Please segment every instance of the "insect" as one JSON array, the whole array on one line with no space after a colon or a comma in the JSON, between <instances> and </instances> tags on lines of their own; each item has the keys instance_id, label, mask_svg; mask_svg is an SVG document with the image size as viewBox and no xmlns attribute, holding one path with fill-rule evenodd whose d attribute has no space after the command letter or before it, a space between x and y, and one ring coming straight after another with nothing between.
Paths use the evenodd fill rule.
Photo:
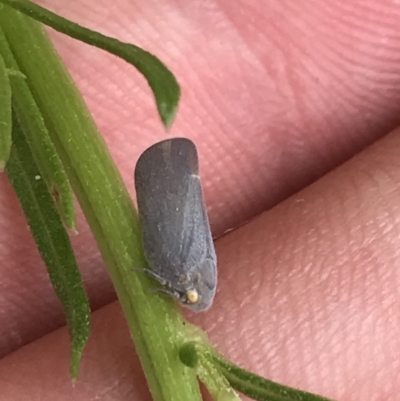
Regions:
<instances>
[{"instance_id":1,"label":"insect","mask_svg":"<svg viewBox=\"0 0 400 401\"><path fill-rule=\"evenodd\" d=\"M138 160L135 170L135 183L144 254L151 269L144 269L147 274L155 279L164 286L156 291L173 296L184 306L194 311L204 311L210 307L214 299L217 282L216 257L199 174L198 155L194 142L185 138L172 138L157 143L145 150Z\"/></svg>"}]
</instances>

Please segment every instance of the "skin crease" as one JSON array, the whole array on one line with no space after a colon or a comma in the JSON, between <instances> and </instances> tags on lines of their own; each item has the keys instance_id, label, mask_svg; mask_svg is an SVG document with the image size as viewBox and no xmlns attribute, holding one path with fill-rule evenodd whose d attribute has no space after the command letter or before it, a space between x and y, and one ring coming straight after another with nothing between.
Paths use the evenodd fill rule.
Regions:
<instances>
[{"instance_id":1,"label":"skin crease","mask_svg":"<svg viewBox=\"0 0 400 401\"><path fill-rule=\"evenodd\" d=\"M231 1L145 1L119 0L108 2L46 0L41 3L66 17L104 33L139 45L158 55L175 73L183 88L182 103L170 136L188 136L198 144L205 194L215 235L249 221L216 241L219 264L219 286L213 307L206 314L188 315L190 321L202 326L220 351L235 362L268 378L339 400L396 400L400 389L399 366L400 357L399 268L400 130L389 133L398 124L400 105L400 4L387 0L236 1L234 8ZM68 374L69 352L67 331L62 326L63 316L16 200L4 175L0 177L0 260L2 270L0 285L0 387L3 401L26 400L150 399L127 329L93 240L79 213L79 235L72 238L93 308L93 331L84 356L79 381L72 387ZM150 91L142 77L119 60L55 33L50 34L83 95L133 196L132 174L137 157L149 145L167 136L158 121Z\"/></svg>"}]
</instances>

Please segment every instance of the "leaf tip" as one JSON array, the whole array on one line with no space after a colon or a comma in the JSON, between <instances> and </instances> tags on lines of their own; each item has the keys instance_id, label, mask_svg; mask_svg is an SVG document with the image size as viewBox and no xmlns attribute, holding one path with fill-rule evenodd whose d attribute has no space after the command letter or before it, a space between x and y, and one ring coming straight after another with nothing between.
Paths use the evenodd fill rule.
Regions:
<instances>
[{"instance_id":1,"label":"leaf tip","mask_svg":"<svg viewBox=\"0 0 400 401\"><path fill-rule=\"evenodd\" d=\"M177 110L177 104L172 105L165 102L160 102L157 106L159 115L166 130L170 130L169 129L172 125L175 119Z\"/></svg>"}]
</instances>

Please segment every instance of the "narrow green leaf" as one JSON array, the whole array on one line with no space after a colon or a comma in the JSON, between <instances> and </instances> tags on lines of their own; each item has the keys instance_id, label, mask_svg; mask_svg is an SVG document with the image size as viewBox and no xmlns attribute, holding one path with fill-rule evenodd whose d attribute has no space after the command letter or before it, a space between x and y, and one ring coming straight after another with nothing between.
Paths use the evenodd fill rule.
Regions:
<instances>
[{"instance_id":1,"label":"narrow green leaf","mask_svg":"<svg viewBox=\"0 0 400 401\"><path fill-rule=\"evenodd\" d=\"M201 342L191 341L182 345L179 350L179 356L182 363L191 368L195 368L199 379L203 382L215 401L240 401L240 399L228 381L218 368L218 367L211 359L207 358L207 353L202 350L207 350L207 342Z\"/></svg>"},{"instance_id":2,"label":"narrow green leaf","mask_svg":"<svg viewBox=\"0 0 400 401\"><path fill-rule=\"evenodd\" d=\"M0 52L3 56L6 65L9 71L14 71L14 74L10 75L10 81L13 95L12 100L13 108L16 113L20 125L40 170L40 174L46 183L58 210L66 226L74 230L76 226L74 203L72 192L63 166L60 158L51 140L40 111L35 101L28 85L25 79L21 79L22 73L15 74L19 67L9 47L4 33L0 26Z\"/></svg>"},{"instance_id":3,"label":"narrow green leaf","mask_svg":"<svg viewBox=\"0 0 400 401\"><path fill-rule=\"evenodd\" d=\"M330 401L329 399L297 389L292 388L273 382L239 367L226 360L220 355L213 351L202 346L196 348L207 360L213 363L226 378L233 388L253 399L261 401Z\"/></svg>"},{"instance_id":4,"label":"narrow green leaf","mask_svg":"<svg viewBox=\"0 0 400 401\"><path fill-rule=\"evenodd\" d=\"M77 377L81 355L89 334L90 318L90 309L70 241L44 182L17 120L13 117L13 143L9 160L6 167L7 174L20 202L39 251L47 267L49 275L56 293L62 304L66 317L72 343L71 358L71 374L73 378Z\"/></svg>"},{"instance_id":5,"label":"narrow green leaf","mask_svg":"<svg viewBox=\"0 0 400 401\"><path fill-rule=\"evenodd\" d=\"M11 76L17 77L21 79L26 79L26 77L22 72L18 70L12 69L7 68L8 75ZM1 5L0 8L1 10Z\"/></svg>"},{"instance_id":6,"label":"narrow green leaf","mask_svg":"<svg viewBox=\"0 0 400 401\"><path fill-rule=\"evenodd\" d=\"M0 53L0 172L2 172L5 167L10 154L11 144L11 134L12 130L11 113L11 89L8 72L5 63Z\"/></svg>"},{"instance_id":7,"label":"narrow green leaf","mask_svg":"<svg viewBox=\"0 0 400 401\"><path fill-rule=\"evenodd\" d=\"M161 120L167 128L171 125L174 120L180 96L180 88L174 76L159 59L150 53L132 44L120 42L118 40L90 30L59 16L44 8L34 3L24 0L0 0L0 2L5 4L51 27L56 30L81 41L107 51L123 59L134 66L143 74L152 90L156 100L157 107Z\"/></svg>"},{"instance_id":8,"label":"narrow green leaf","mask_svg":"<svg viewBox=\"0 0 400 401\"><path fill-rule=\"evenodd\" d=\"M227 379L213 362L202 355L200 357L200 362L197 371L199 378L205 385L215 401L241 401L237 393L236 393Z\"/></svg>"}]
</instances>

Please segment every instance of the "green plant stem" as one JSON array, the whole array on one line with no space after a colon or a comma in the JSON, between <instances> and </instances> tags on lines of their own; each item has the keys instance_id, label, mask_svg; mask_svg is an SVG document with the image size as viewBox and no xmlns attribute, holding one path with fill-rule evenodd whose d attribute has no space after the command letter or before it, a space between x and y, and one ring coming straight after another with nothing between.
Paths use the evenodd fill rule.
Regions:
<instances>
[{"instance_id":1,"label":"green plant stem","mask_svg":"<svg viewBox=\"0 0 400 401\"><path fill-rule=\"evenodd\" d=\"M51 43L40 26L34 21L4 6L0 13L0 24L5 33L15 58L28 83L43 116L51 137L66 168L70 181L98 244L122 306L154 400L200 400L201 396L194 371L184 366L178 358L178 348L184 335L183 320L174 302L150 291L151 281L144 274L133 272L133 267L146 267L141 249L137 217L130 198L116 169L81 97L59 59Z\"/></svg>"}]
</instances>

